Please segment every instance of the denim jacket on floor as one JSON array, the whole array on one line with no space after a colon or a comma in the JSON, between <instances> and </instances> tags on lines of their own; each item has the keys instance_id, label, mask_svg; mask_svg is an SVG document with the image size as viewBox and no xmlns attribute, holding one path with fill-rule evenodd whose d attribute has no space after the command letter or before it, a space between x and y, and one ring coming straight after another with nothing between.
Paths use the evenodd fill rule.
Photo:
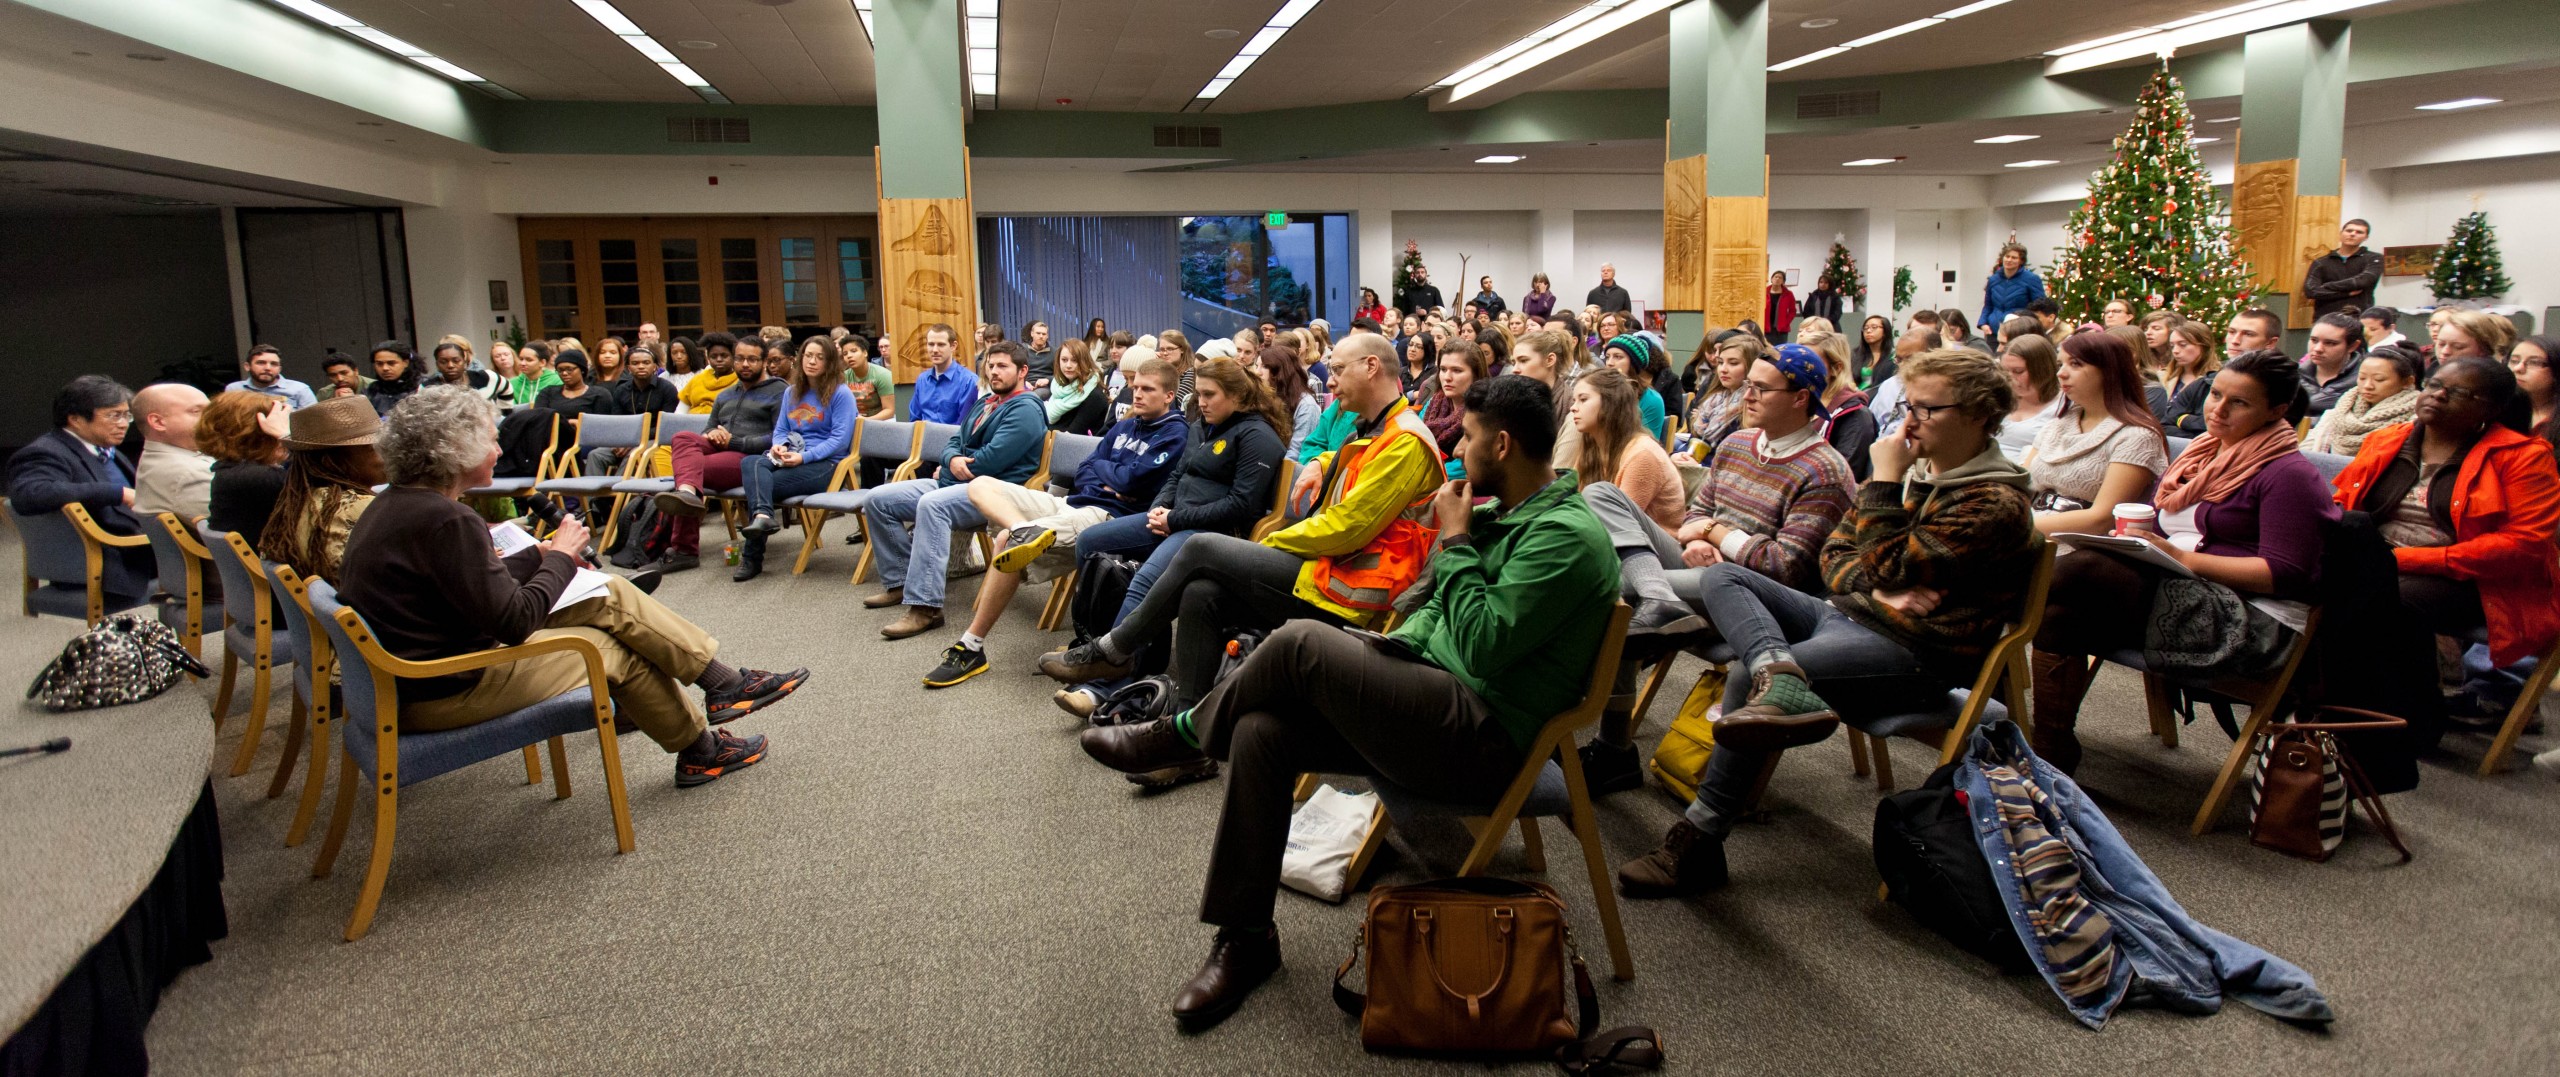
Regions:
<instances>
[{"instance_id":1,"label":"denim jacket on floor","mask_svg":"<svg viewBox=\"0 0 2560 1077\"><path fill-rule=\"evenodd\" d=\"M2082 894L2112 921L2117 958L2108 989L2086 1006L2065 1005L2079 1021L2094 1030L2134 991L2173 1010L2213 1014L2226 996L2277 1017L2307 1023L2333 1020L2329 1004L2305 971L2257 947L2204 925L2183 909L2073 780L2031 753L2017 725L2005 720L1985 723L1971 735L1954 779L1966 792L1976 835L2021 941L2058 997L2062 996L2028 920L2031 911L2007 862L2011 853L1999 822L1985 768L2005 764L2027 772L2049 797L2080 870Z\"/></svg>"}]
</instances>

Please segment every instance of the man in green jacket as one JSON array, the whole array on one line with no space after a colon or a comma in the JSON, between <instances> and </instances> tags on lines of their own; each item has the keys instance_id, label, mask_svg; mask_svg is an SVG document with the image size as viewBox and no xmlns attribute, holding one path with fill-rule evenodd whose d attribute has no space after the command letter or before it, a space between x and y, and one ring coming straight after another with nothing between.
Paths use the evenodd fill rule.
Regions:
<instances>
[{"instance_id":1,"label":"man in green jacket","mask_svg":"<svg viewBox=\"0 0 2560 1077\"><path fill-rule=\"evenodd\" d=\"M1466 393L1462 453L1468 478L1448 482L1434 498L1441 543L1431 565L1436 582L1429 602L1390 637L1301 618L1282 625L1193 709L1155 722L1087 729L1081 744L1097 760L1127 773L1146 773L1204 752L1229 764L1223 810L1200 917L1220 929L1208 958L1173 1000L1176 1019L1195 1032L1226 1018L1281 962L1271 916L1300 772L1381 775L1434 800L1490 803L1516 774L1541 725L1576 702L1595 661L1616 661L1597 652L1618 592L1617 559L1603 526L1578 495L1575 475L1553 471L1554 410L1547 386L1523 376L1481 380ZM1494 505L1469 509L1477 493L1492 496Z\"/></svg>"}]
</instances>

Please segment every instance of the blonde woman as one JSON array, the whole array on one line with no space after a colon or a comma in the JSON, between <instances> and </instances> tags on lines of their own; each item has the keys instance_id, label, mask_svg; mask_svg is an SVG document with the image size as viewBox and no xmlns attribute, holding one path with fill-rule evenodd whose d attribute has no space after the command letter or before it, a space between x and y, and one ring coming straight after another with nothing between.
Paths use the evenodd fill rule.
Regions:
<instances>
[{"instance_id":1,"label":"blonde woman","mask_svg":"<svg viewBox=\"0 0 2560 1077\"><path fill-rule=\"evenodd\" d=\"M2516 337L2513 323L2504 317L2481 310L2460 309L2436 312L2444 318L2441 328L2435 329L2436 343L2434 358L2438 364L2459 358L2478 357L2502 364Z\"/></svg>"}]
</instances>

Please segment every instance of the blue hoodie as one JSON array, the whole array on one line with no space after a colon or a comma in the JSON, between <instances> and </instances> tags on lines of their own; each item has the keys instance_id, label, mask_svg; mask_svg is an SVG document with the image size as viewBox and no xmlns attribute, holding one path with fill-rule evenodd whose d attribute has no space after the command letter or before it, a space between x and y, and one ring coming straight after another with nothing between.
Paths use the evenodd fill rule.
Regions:
<instances>
[{"instance_id":1,"label":"blue hoodie","mask_svg":"<svg viewBox=\"0 0 2560 1077\"><path fill-rule=\"evenodd\" d=\"M1101 446L1079 466L1068 501L1071 506L1104 508L1115 516L1125 515L1150 504L1180 461L1187 436L1187 424L1180 411L1171 409L1153 420L1143 422L1135 416L1122 420L1104 433Z\"/></svg>"}]
</instances>

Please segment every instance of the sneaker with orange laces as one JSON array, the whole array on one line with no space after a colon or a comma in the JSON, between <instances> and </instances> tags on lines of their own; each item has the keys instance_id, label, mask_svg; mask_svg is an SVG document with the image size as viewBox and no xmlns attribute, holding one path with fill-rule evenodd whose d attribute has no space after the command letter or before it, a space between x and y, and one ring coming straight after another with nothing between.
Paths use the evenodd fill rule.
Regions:
<instances>
[{"instance_id":1,"label":"sneaker with orange laces","mask_svg":"<svg viewBox=\"0 0 2560 1077\"><path fill-rule=\"evenodd\" d=\"M712 741L709 751L700 753L690 748L677 754L675 784L681 789L701 785L762 761L766 754L766 738L761 735L739 736L723 730L709 730Z\"/></svg>"},{"instance_id":2,"label":"sneaker with orange laces","mask_svg":"<svg viewBox=\"0 0 2560 1077\"><path fill-rule=\"evenodd\" d=\"M740 670L741 681L734 690L726 692L706 692L705 705L707 722L712 725L721 725L776 703L793 692L809 678L809 672L805 667L785 672L776 672L750 669Z\"/></svg>"}]
</instances>

